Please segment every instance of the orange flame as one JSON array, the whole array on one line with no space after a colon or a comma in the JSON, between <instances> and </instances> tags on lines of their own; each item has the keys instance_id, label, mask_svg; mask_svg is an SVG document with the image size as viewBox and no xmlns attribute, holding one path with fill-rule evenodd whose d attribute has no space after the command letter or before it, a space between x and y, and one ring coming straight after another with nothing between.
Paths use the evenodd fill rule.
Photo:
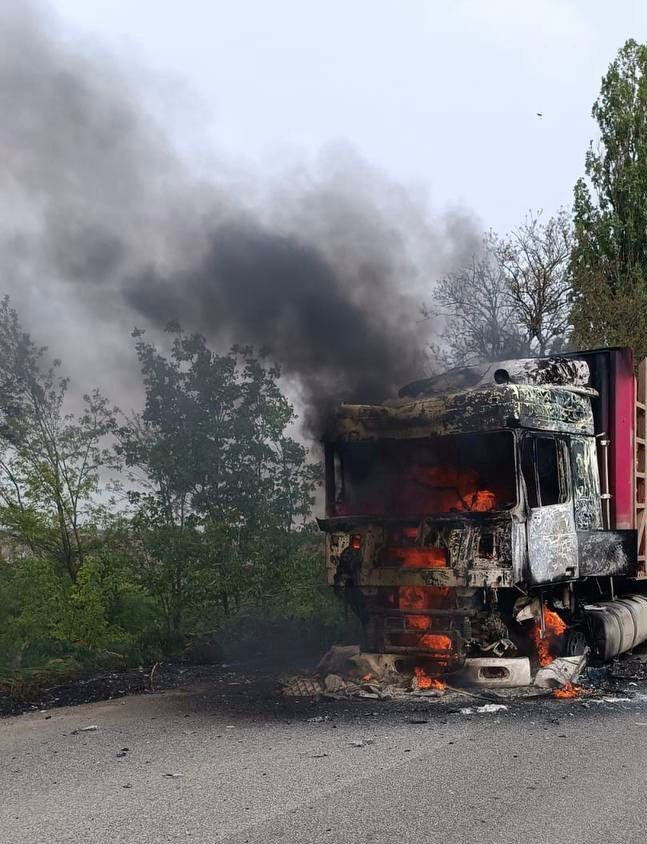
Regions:
<instances>
[{"instance_id":1,"label":"orange flame","mask_svg":"<svg viewBox=\"0 0 647 844\"><path fill-rule=\"evenodd\" d=\"M442 634L429 634L429 633L420 637L418 643L418 647L425 648L432 650L451 650L452 646L452 642L449 636Z\"/></svg>"},{"instance_id":2,"label":"orange flame","mask_svg":"<svg viewBox=\"0 0 647 844\"><path fill-rule=\"evenodd\" d=\"M543 667L551 663L554 657L551 653L551 648L563 634L566 629L566 624L557 613L547 608L544 608L544 636L542 637L540 624L536 621L533 622L533 627L530 634L536 647L539 664Z\"/></svg>"},{"instance_id":3,"label":"orange flame","mask_svg":"<svg viewBox=\"0 0 647 844\"><path fill-rule=\"evenodd\" d=\"M473 512L487 512L496 508L496 496L492 491L486 490L477 490L472 496L470 500L470 507Z\"/></svg>"},{"instance_id":4,"label":"orange flame","mask_svg":"<svg viewBox=\"0 0 647 844\"><path fill-rule=\"evenodd\" d=\"M410 610L427 610L431 608L433 594L429 587L409 586L411 587L400 587L399 592L399 602L400 608ZM430 617L425 615L408 615L406 618L406 628L424 631L430 627L431 623Z\"/></svg>"},{"instance_id":5,"label":"orange flame","mask_svg":"<svg viewBox=\"0 0 647 844\"><path fill-rule=\"evenodd\" d=\"M442 606L442 602L448 593L448 589L420 586L399 587L399 605L401 609L428 610ZM400 566L405 569L418 568L444 567L446 563L446 554L445 549L432 547L428 548L421 548L414 547L393 549L398 551ZM424 615L409 615L406 619L407 628L420 631L427 631L431 626L431 617Z\"/></svg>"},{"instance_id":6,"label":"orange flame","mask_svg":"<svg viewBox=\"0 0 647 844\"><path fill-rule=\"evenodd\" d=\"M583 694L583 689L575 685L570 681L562 687L554 690L553 693L553 697L560 699L568 699L577 697Z\"/></svg>"},{"instance_id":7,"label":"orange flame","mask_svg":"<svg viewBox=\"0 0 647 844\"><path fill-rule=\"evenodd\" d=\"M445 467L426 467L418 466L409 468L408 480L417 482L410 489L418 488L418 492L425 487L434 488L438 494L437 504L442 506L432 508L447 512L451 509L485 511L495 509L497 497L491 491L478 489L477 476L470 472L460 472L456 469ZM381 552L380 561L382 565L392 565L404 569L419 569L442 568L448 566L447 549L438 547L423 547L403 544L386 547ZM406 616L405 625L409 633L402 633L401 644L430 650L452 652L452 642L449 636L439 633L430 633L433 625L431 615L414 613ZM449 588L420 586L401 586L398 590L398 604L400 609L426 611L448 608ZM416 539L417 529L409 528L402 532L406 540Z\"/></svg>"},{"instance_id":8,"label":"orange flame","mask_svg":"<svg viewBox=\"0 0 647 844\"><path fill-rule=\"evenodd\" d=\"M497 496L494 492L480 488L481 479L476 471L452 466L430 466L416 464L408 466L403 472L399 492L398 509L402 512L445 512L486 511L495 509L497 504Z\"/></svg>"},{"instance_id":9,"label":"orange flame","mask_svg":"<svg viewBox=\"0 0 647 844\"><path fill-rule=\"evenodd\" d=\"M381 565L394 566L408 569L413 568L430 568L447 567L446 549L436 547L402 546L396 545L384 548L380 556Z\"/></svg>"},{"instance_id":10,"label":"orange flame","mask_svg":"<svg viewBox=\"0 0 647 844\"><path fill-rule=\"evenodd\" d=\"M447 684L437 678L433 678L427 675L423 668L419 667L414 667L415 683L418 689L427 689L444 690Z\"/></svg>"},{"instance_id":11,"label":"orange flame","mask_svg":"<svg viewBox=\"0 0 647 844\"><path fill-rule=\"evenodd\" d=\"M421 508L444 512L459 510L488 511L496 508L496 495L491 491L479 488L477 474L471 471L461 471L454 467L440 466L410 466L405 473L402 489L417 499L424 493L426 505ZM419 569L442 568L448 566L447 549L438 547L423 547L405 544L385 547L380 556L380 564L396 566L402 569ZM429 614L414 614L406 615L405 626L410 633L403 633L401 644L436 651L452 651L452 641L448 635L428 632L433 628L432 618ZM446 588L421 586L403 586L398 588L398 604L400 609L426 611L447 608L450 590ZM416 539L417 529L408 528L403 534L406 540ZM422 501L412 502L410 507L401 506L414 512L421 507Z\"/></svg>"}]
</instances>

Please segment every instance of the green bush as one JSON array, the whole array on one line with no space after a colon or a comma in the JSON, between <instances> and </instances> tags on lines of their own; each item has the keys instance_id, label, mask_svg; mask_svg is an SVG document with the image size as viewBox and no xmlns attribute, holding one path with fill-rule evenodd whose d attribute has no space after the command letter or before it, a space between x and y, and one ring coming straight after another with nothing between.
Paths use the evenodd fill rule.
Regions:
<instances>
[{"instance_id":1,"label":"green bush","mask_svg":"<svg viewBox=\"0 0 647 844\"><path fill-rule=\"evenodd\" d=\"M52 560L29 558L0 563L0 686L16 681L30 685L106 667L115 668L157 660L163 654L179 653L187 640L207 634L219 641L232 658L257 655L277 658L324 649L334 640L355 637L343 608L325 582L323 548L320 537L311 530L293 534L288 543L259 541L244 561L229 561L229 594L236 597L225 614L220 600L222 568L213 562L213 549L200 545L195 536L182 548L193 555L185 575L181 621L175 640L168 637L168 588L178 544L167 544L168 558L141 566L137 553L131 558L109 542L83 561L75 581Z\"/></svg>"},{"instance_id":2,"label":"green bush","mask_svg":"<svg viewBox=\"0 0 647 844\"><path fill-rule=\"evenodd\" d=\"M11 676L19 677L41 672L45 675L72 674L98 667L127 665L159 652L159 637L149 605L150 601L135 585L125 581L121 573L110 567L106 559L90 558L83 562L75 582L71 582L66 573L59 572L52 561L28 558L0 565L0 675L6 679Z\"/></svg>"}]
</instances>

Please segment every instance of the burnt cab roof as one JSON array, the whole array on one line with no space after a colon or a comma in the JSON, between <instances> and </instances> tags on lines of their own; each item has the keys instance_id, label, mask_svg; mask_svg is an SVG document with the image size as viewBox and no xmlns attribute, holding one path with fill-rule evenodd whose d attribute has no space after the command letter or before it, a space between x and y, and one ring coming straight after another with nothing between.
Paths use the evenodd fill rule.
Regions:
<instances>
[{"instance_id":1,"label":"burnt cab roof","mask_svg":"<svg viewBox=\"0 0 647 844\"><path fill-rule=\"evenodd\" d=\"M509 360L456 368L429 378L413 382L402 388L399 393L400 398L416 398L450 393L459 390L463 391L495 385L510 384L539 386L543 385L560 386L570 390L595 396L595 392L590 385L590 373L588 364L584 360L567 357L550 357Z\"/></svg>"},{"instance_id":2,"label":"burnt cab roof","mask_svg":"<svg viewBox=\"0 0 647 844\"><path fill-rule=\"evenodd\" d=\"M568 433L592 435L595 429L590 398L597 394L589 384L589 368L585 361L559 357L506 361L457 369L407 385L400 392L400 400L380 405L341 405L327 439L340 441L422 438L436 435L498 430L517 427Z\"/></svg>"}]
</instances>

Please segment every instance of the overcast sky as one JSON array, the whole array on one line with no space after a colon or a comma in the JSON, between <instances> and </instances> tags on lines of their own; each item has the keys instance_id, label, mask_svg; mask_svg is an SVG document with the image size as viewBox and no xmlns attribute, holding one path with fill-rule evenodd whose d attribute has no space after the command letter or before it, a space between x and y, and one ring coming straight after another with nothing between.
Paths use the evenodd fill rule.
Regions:
<instances>
[{"instance_id":1,"label":"overcast sky","mask_svg":"<svg viewBox=\"0 0 647 844\"><path fill-rule=\"evenodd\" d=\"M123 406L140 401L141 387L129 332L134 325L155 333L172 318L189 330L201 330L220 351L232 342L249 343L275 357L298 395L354 395L372 375L384 389L408 378L424 374L425 348L442 343L443 314L422 321L419 305L433 301L433 283L472 260L487 227L505 233L533 209L549 214L569 203L595 128L589 113L608 65L628 37L647 42L647 3L573 0L345 0L0 0L3 49L0 53L0 275L27 328L58 357L81 389L97 384ZM339 330L342 315L353 327Z\"/></svg>"},{"instance_id":2,"label":"overcast sky","mask_svg":"<svg viewBox=\"0 0 647 844\"><path fill-rule=\"evenodd\" d=\"M181 0L54 0L52 5L71 34L88 38L132 64L139 72L153 107L162 111L183 150L207 167L209 154L226 155L233 165L267 174L292 161L307 159L332 142L347 142L367 161L407 184L426 190L433 208L464 207L478 214L484 225L504 229L514 225L530 207L552 211L570 200L572 185L581 172L586 146L595 131L589 113L606 66L627 37L647 41L647 3L628 0L448 0L325 0Z\"/></svg>"}]
</instances>

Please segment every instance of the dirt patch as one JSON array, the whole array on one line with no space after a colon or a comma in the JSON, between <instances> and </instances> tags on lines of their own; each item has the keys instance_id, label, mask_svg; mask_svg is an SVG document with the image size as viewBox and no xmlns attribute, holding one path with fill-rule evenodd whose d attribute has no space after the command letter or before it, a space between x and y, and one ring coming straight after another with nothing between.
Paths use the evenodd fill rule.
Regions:
<instances>
[{"instance_id":1,"label":"dirt patch","mask_svg":"<svg viewBox=\"0 0 647 844\"><path fill-rule=\"evenodd\" d=\"M163 663L152 666L119 672L105 672L21 694L20 692L0 692L0 716L14 715L25 712L113 699L135 694L142 694L194 684L220 678L226 670L221 666L189 665L178 663Z\"/></svg>"}]
</instances>

